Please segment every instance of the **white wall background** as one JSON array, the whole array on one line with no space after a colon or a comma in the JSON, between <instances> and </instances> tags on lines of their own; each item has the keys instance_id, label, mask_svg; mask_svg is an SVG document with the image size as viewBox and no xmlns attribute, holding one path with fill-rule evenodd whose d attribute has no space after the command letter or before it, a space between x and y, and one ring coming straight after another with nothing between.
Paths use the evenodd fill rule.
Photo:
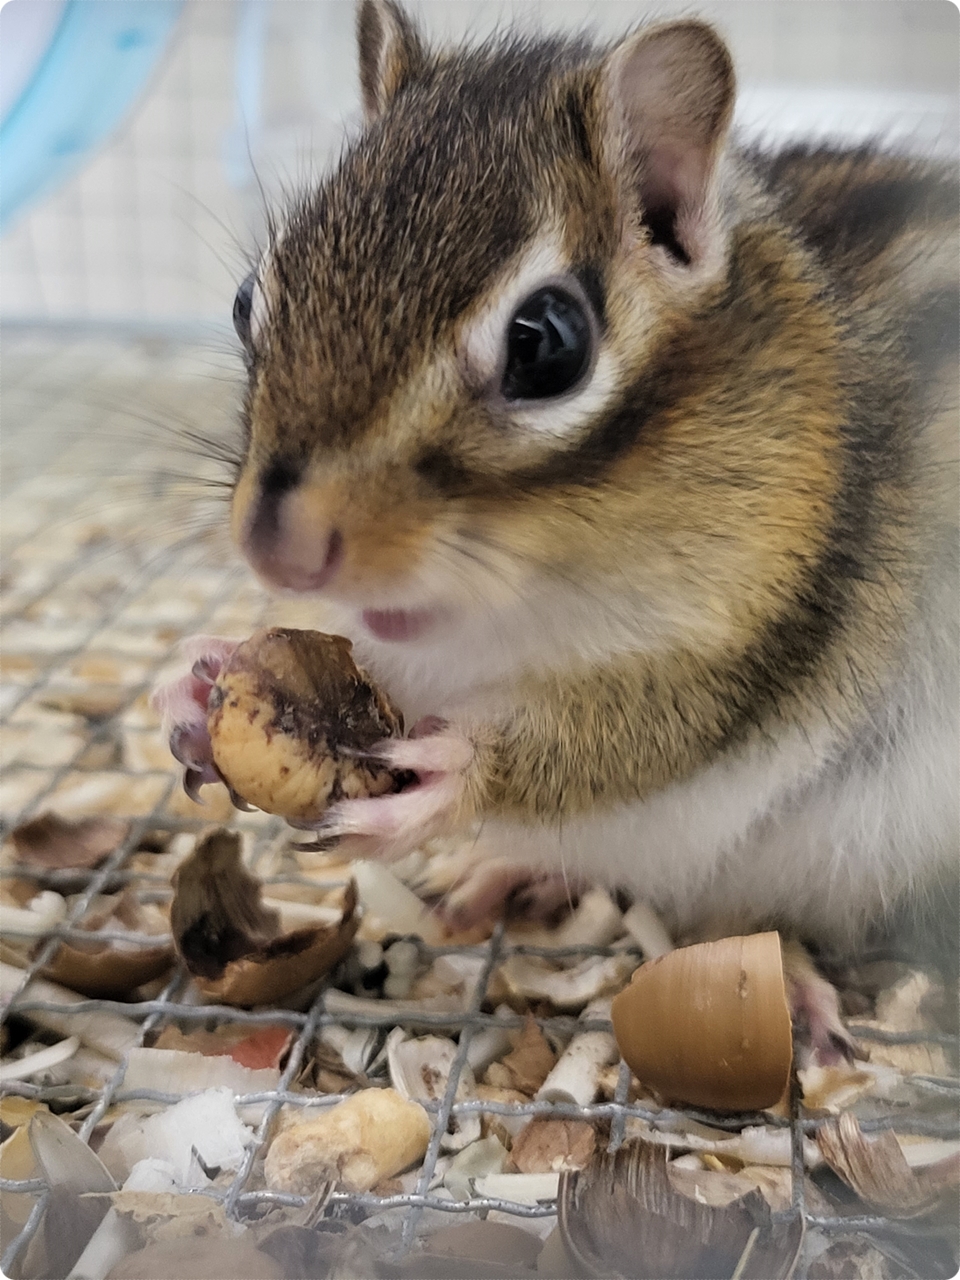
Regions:
<instances>
[{"instance_id":1,"label":"white wall background","mask_svg":"<svg viewBox=\"0 0 960 1280\"><path fill-rule=\"evenodd\" d=\"M87 167L39 206L27 211L0 242L3 318L22 321L106 321L122 324L225 322L261 217L262 201L250 158L270 199L321 170L357 115L353 0L191 0L183 14L174 43L132 116ZM718 0L697 4L663 0L647 7L633 0L422 0L408 5L435 40L469 32L479 36L510 20L550 28L591 27L607 37L622 32L642 17L699 13L717 24L732 45L744 91L743 116L751 127L862 133L881 127L949 153L956 151L960 15L951 0ZM239 119L235 73L238 33L259 23L266 29L260 118Z\"/></svg>"}]
</instances>

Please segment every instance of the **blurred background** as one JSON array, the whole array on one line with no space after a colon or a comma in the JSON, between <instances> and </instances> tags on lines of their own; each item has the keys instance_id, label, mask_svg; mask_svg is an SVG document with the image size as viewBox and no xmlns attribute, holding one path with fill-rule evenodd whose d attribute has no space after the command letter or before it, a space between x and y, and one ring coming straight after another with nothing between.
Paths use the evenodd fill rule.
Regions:
<instances>
[{"instance_id":1,"label":"blurred background","mask_svg":"<svg viewBox=\"0 0 960 1280\"><path fill-rule=\"evenodd\" d=\"M3 321L98 323L118 326L228 324L233 292L262 224L264 205L322 172L358 118L353 0L9 0L0 13L3 197L0 255ZM716 23L732 45L742 88L739 122L771 137L812 132L863 136L879 132L951 154L957 149L958 11L950 0L720 0L698 4L662 2L647 7L635 0L415 0L408 6L433 38L480 37L504 23L519 22L528 28L588 28L606 38L622 32L641 17L699 13ZM45 89L55 98L63 117L53 121ZM24 184L20 173L32 164L36 172Z\"/></svg>"}]
</instances>

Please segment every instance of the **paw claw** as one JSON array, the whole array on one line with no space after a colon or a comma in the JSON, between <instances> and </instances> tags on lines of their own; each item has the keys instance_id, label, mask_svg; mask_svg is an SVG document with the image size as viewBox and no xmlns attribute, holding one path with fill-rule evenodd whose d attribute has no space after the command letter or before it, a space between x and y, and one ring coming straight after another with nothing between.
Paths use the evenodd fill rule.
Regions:
<instances>
[{"instance_id":1,"label":"paw claw","mask_svg":"<svg viewBox=\"0 0 960 1280\"><path fill-rule=\"evenodd\" d=\"M839 1031L832 1029L827 1032L827 1045L819 1049L819 1057L824 1061L838 1061L842 1059L849 1064L853 1064L857 1051L855 1043L845 1030Z\"/></svg>"},{"instance_id":2,"label":"paw claw","mask_svg":"<svg viewBox=\"0 0 960 1280\"><path fill-rule=\"evenodd\" d=\"M207 684L212 685L218 677L222 662L209 657L201 657L194 662L191 668L191 673L193 677Z\"/></svg>"},{"instance_id":3,"label":"paw claw","mask_svg":"<svg viewBox=\"0 0 960 1280\"><path fill-rule=\"evenodd\" d=\"M203 802L200 796L200 790L205 784L219 780L212 768L196 769L189 766L185 768L182 783L185 794L195 803L202 804Z\"/></svg>"},{"instance_id":4,"label":"paw claw","mask_svg":"<svg viewBox=\"0 0 960 1280\"><path fill-rule=\"evenodd\" d=\"M786 943L783 950L784 970L788 985L790 1007L799 1064L803 1067L815 1063L821 1066L834 1065L842 1060L853 1061L857 1049L842 1022L837 991L816 969L806 950L794 943Z\"/></svg>"},{"instance_id":5,"label":"paw claw","mask_svg":"<svg viewBox=\"0 0 960 1280\"><path fill-rule=\"evenodd\" d=\"M177 724L170 731L168 743L171 753L177 761L190 770L203 771L211 764L210 744L204 730L200 730L197 726Z\"/></svg>"},{"instance_id":6,"label":"paw claw","mask_svg":"<svg viewBox=\"0 0 960 1280\"><path fill-rule=\"evenodd\" d=\"M203 785L221 780L213 764L212 750L207 729L208 704L211 690L223 663L236 647L236 642L201 636L185 641L180 651L191 666L189 673L155 688L150 703L161 715L172 755L185 769L183 780L184 792L199 804L199 791Z\"/></svg>"},{"instance_id":7,"label":"paw claw","mask_svg":"<svg viewBox=\"0 0 960 1280\"><path fill-rule=\"evenodd\" d=\"M328 852L337 847L339 843L337 839L319 839L312 842L301 842L293 843L289 846L293 851L316 852Z\"/></svg>"},{"instance_id":8,"label":"paw claw","mask_svg":"<svg viewBox=\"0 0 960 1280\"><path fill-rule=\"evenodd\" d=\"M320 849L325 851L336 847L343 838L342 833L335 829L335 824L330 821L330 810L318 819L307 821L290 818L286 819L287 824L295 830L310 833L314 838L314 843L293 845L292 848L316 851Z\"/></svg>"},{"instance_id":9,"label":"paw claw","mask_svg":"<svg viewBox=\"0 0 960 1280\"><path fill-rule=\"evenodd\" d=\"M232 787L228 787L229 796L232 804L235 808L243 812L254 812L255 808L239 795Z\"/></svg>"},{"instance_id":10,"label":"paw claw","mask_svg":"<svg viewBox=\"0 0 960 1280\"><path fill-rule=\"evenodd\" d=\"M378 802L374 800L363 800L341 801L331 806L321 818L310 827L318 839L337 840L352 834L361 834L363 825L363 810L359 813L352 813L353 806Z\"/></svg>"}]
</instances>

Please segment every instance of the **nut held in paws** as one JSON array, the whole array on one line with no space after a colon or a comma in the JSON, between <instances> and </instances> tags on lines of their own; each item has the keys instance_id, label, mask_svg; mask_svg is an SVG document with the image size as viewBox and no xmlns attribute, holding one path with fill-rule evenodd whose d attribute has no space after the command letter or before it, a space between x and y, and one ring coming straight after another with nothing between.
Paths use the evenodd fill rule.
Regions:
<instances>
[{"instance_id":1,"label":"nut held in paws","mask_svg":"<svg viewBox=\"0 0 960 1280\"><path fill-rule=\"evenodd\" d=\"M398 789L397 775L382 764L359 755L381 739L403 734L402 716L352 659L350 640L313 631L274 628L256 633L236 649L221 671L210 696L208 724L215 766L235 793L262 810L300 822L315 822L329 805L339 800L380 795Z\"/></svg>"}]
</instances>

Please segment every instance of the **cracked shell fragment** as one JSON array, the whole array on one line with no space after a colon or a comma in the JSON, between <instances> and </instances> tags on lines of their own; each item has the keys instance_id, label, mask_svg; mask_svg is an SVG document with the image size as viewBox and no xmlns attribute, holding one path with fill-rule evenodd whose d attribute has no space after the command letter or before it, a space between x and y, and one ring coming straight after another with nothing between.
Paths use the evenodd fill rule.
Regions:
<instances>
[{"instance_id":1,"label":"cracked shell fragment","mask_svg":"<svg viewBox=\"0 0 960 1280\"><path fill-rule=\"evenodd\" d=\"M943 1208L955 1219L958 1190L960 1186L960 1153L952 1152L936 1162L917 1169L911 1168L894 1134L886 1131L870 1137L864 1135L855 1117L848 1112L824 1125L817 1133L816 1141L827 1162L837 1175L855 1191L869 1208L895 1218L919 1217Z\"/></svg>"},{"instance_id":2,"label":"cracked shell fragment","mask_svg":"<svg viewBox=\"0 0 960 1280\"><path fill-rule=\"evenodd\" d=\"M794 1271L804 1235L803 1219L795 1214L773 1216L760 1191L752 1190L719 1207L679 1192L671 1183L665 1148L633 1141L614 1153L600 1152L585 1170L561 1174L558 1203L559 1225L565 1249L582 1276L651 1278L684 1280L691 1276L735 1277L739 1280L788 1280Z\"/></svg>"},{"instance_id":3,"label":"cracked shell fragment","mask_svg":"<svg viewBox=\"0 0 960 1280\"><path fill-rule=\"evenodd\" d=\"M380 795L398 788L397 776L381 763L361 755L378 741L403 734L403 721L384 694L352 660L350 640L317 632L274 627L254 634L226 661L210 694L208 724L215 765L234 793L262 810L301 823L313 823L336 800Z\"/></svg>"},{"instance_id":4,"label":"cracked shell fragment","mask_svg":"<svg viewBox=\"0 0 960 1280\"><path fill-rule=\"evenodd\" d=\"M623 1058L640 1081L668 1101L724 1111L750 1111L772 1106L781 1098L788 1084L792 1060L792 1037L779 934L771 932L694 945L665 954L637 968L630 984L613 999L611 1013L614 1031Z\"/></svg>"},{"instance_id":5,"label":"cracked shell fragment","mask_svg":"<svg viewBox=\"0 0 960 1280\"><path fill-rule=\"evenodd\" d=\"M89 868L97 866L119 847L129 831L129 823L110 818L90 817L72 821L47 810L36 818L15 828L10 834L18 859L27 865L46 868Z\"/></svg>"},{"instance_id":6,"label":"cracked shell fragment","mask_svg":"<svg viewBox=\"0 0 960 1280\"><path fill-rule=\"evenodd\" d=\"M353 1095L313 1119L290 1125L276 1136L266 1156L264 1171L267 1186L280 1191L311 1194L323 1180L334 1180L353 1192L364 1192L422 1158L430 1138L430 1121L423 1107L400 1096L394 1089L370 1088Z\"/></svg>"},{"instance_id":7,"label":"cracked shell fragment","mask_svg":"<svg viewBox=\"0 0 960 1280\"><path fill-rule=\"evenodd\" d=\"M261 884L242 867L239 834L219 828L206 834L176 872L174 880L175 895L171 908L171 926L176 947L203 994L230 1005L249 1006L274 1003L323 976L347 953L359 924L355 883L351 880L344 894L339 923L320 923L283 932L279 914L261 902Z\"/></svg>"},{"instance_id":8,"label":"cracked shell fragment","mask_svg":"<svg viewBox=\"0 0 960 1280\"><path fill-rule=\"evenodd\" d=\"M450 1038L433 1035L408 1039L402 1028L394 1028L388 1037L386 1047L390 1079L397 1092L406 1099L413 1101L439 1102L444 1095L457 1054L457 1047ZM479 1139L481 1134L481 1122L478 1114L466 1114L455 1119L441 1140L441 1146L447 1150L459 1150ZM455 1101L460 1102L473 1098L475 1082L471 1068L464 1062L458 1077Z\"/></svg>"},{"instance_id":9,"label":"cracked shell fragment","mask_svg":"<svg viewBox=\"0 0 960 1280\"><path fill-rule=\"evenodd\" d=\"M80 929L90 931L90 938L63 942L41 971L47 977L79 993L93 998L126 999L137 987L161 977L174 966L174 948L162 935L155 946L131 945L121 937L105 941L99 937L99 930L107 928L121 935L127 933L142 938L156 933L166 925L162 916L156 917L140 903L135 893L129 887L123 892L98 898L79 924Z\"/></svg>"}]
</instances>

